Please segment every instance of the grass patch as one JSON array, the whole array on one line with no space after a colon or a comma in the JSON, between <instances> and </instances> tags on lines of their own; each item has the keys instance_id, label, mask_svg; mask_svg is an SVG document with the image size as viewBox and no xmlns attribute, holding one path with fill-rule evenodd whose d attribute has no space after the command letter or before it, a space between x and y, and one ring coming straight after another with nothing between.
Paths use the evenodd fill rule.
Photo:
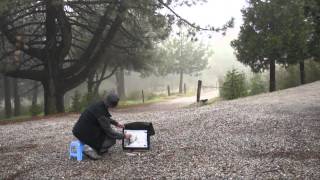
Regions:
<instances>
[{"instance_id":1,"label":"grass patch","mask_svg":"<svg viewBox=\"0 0 320 180\"><path fill-rule=\"evenodd\" d=\"M145 100L143 104L142 99L134 99L120 100L118 107L119 108L125 108L137 106L152 104L162 102L164 102L168 100L175 99L181 97L186 97L195 95L191 93L184 94L174 93L170 95L172 96L168 96L165 94L161 94L157 95L153 94L147 97L145 97Z\"/></svg>"},{"instance_id":2,"label":"grass patch","mask_svg":"<svg viewBox=\"0 0 320 180\"><path fill-rule=\"evenodd\" d=\"M23 115L22 115L20 116L12 116L14 117L0 119L0 124L7 124L11 123L20 122L27 121L33 118L43 117L42 115L40 116Z\"/></svg>"},{"instance_id":3,"label":"grass patch","mask_svg":"<svg viewBox=\"0 0 320 180\"><path fill-rule=\"evenodd\" d=\"M30 118L32 116L30 115L23 115L19 116L12 116L14 117L0 119L0 121L16 121L22 119Z\"/></svg>"},{"instance_id":4,"label":"grass patch","mask_svg":"<svg viewBox=\"0 0 320 180\"><path fill-rule=\"evenodd\" d=\"M71 113L65 112L67 113L60 113L44 116L43 114L36 116L27 115L12 117L13 118L1 119L0 121L0 125L12 124L22 122L30 121L34 121L46 119L52 118L61 117L68 115L76 114L78 113Z\"/></svg>"}]
</instances>

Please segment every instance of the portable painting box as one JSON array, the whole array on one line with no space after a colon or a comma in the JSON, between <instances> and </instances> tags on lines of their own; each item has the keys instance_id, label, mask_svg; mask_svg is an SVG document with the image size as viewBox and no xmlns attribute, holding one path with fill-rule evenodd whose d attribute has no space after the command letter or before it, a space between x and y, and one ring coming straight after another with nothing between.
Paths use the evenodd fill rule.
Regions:
<instances>
[{"instance_id":1,"label":"portable painting box","mask_svg":"<svg viewBox=\"0 0 320 180\"><path fill-rule=\"evenodd\" d=\"M124 139L122 140L122 144L123 150L149 150L150 148L150 136L154 135L155 133L152 123L146 122L131 122L133 123L128 123L124 125L123 133L128 133L132 135L133 139L129 140Z\"/></svg>"}]
</instances>

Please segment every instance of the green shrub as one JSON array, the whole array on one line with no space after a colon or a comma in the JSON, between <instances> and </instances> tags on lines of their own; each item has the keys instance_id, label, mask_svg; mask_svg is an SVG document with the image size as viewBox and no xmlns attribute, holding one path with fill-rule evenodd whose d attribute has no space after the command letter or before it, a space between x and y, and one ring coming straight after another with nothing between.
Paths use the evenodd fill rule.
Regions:
<instances>
[{"instance_id":1,"label":"green shrub","mask_svg":"<svg viewBox=\"0 0 320 180\"><path fill-rule=\"evenodd\" d=\"M298 65L290 65L289 67L285 68L281 68L276 71L276 85L277 89L282 90L280 89L285 89L298 86L300 85L300 78L299 73L300 73Z\"/></svg>"},{"instance_id":2,"label":"green shrub","mask_svg":"<svg viewBox=\"0 0 320 180\"><path fill-rule=\"evenodd\" d=\"M286 68L281 68L276 72L277 76L277 81L276 79L277 85L277 89L285 89L298 86L300 85L300 73L299 64L294 64L296 65L290 65L285 69ZM308 83L320 80L320 63L312 60L306 60L305 63L305 82Z\"/></svg>"},{"instance_id":3,"label":"green shrub","mask_svg":"<svg viewBox=\"0 0 320 180\"><path fill-rule=\"evenodd\" d=\"M254 95L262 93L267 92L267 84L262 78L260 74L254 74L254 75L250 80L249 95Z\"/></svg>"},{"instance_id":4,"label":"green shrub","mask_svg":"<svg viewBox=\"0 0 320 180\"><path fill-rule=\"evenodd\" d=\"M35 105L31 105L29 111L32 116L36 116L42 113L42 107L40 105L36 104Z\"/></svg>"},{"instance_id":5,"label":"green shrub","mask_svg":"<svg viewBox=\"0 0 320 180\"><path fill-rule=\"evenodd\" d=\"M246 74L238 72L236 69L232 69L231 71L228 71L223 83L222 88L220 93L223 98L226 99L234 99L245 96L247 95L247 91L245 75Z\"/></svg>"},{"instance_id":6,"label":"green shrub","mask_svg":"<svg viewBox=\"0 0 320 180\"><path fill-rule=\"evenodd\" d=\"M150 92L152 93L146 93L146 98L147 100L151 100L156 98L159 96L157 94Z\"/></svg>"},{"instance_id":7,"label":"green shrub","mask_svg":"<svg viewBox=\"0 0 320 180\"><path fill-rule=\"evenodd\" d=\"M81 112L82 108L83 104L82 106L83 103L81 103L81 93L80 95L79 91L75 91L74 96L71 97L72 101L71 108L71 112Z\"/></svg>"}]
</instances>

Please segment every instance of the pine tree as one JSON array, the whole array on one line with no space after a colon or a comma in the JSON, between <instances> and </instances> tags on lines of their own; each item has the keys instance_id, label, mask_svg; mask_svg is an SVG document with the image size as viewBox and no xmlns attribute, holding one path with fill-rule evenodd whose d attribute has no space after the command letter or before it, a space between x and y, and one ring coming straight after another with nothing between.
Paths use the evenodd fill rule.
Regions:
<instances>
[{"instance_id":1,"label":"pine tree","mask_svg":"<svg viewBox=\"0 0 320 180\"><path fill-rule=\"evenodd\" d=\"M232 71L228 71L223 83L222 87L221 96L225 99L234 99L245 96L247 95L247 91L245 79L245 74L239 72L235 69L230 70Z\"/></svg>"}]
</instances>

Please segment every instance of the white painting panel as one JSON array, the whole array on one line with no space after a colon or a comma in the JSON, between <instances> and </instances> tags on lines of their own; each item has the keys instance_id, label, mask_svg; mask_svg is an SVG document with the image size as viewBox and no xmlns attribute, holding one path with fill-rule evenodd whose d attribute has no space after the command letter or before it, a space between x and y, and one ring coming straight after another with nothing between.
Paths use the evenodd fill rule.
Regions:
<instances>
[{"instance_id":1,"label":"white painting panel","mask_svg":"<svg viewBox=\"0 0 320 180\"><path fill-rule=\"evenodd\" d=\"M127 133L132 135L131 139L129 140L125 139L124 142L124 147L129 148L146 148L148 147L147 134L147 130L124 130L124 133Z\"/></svg>"}]
</instances>

